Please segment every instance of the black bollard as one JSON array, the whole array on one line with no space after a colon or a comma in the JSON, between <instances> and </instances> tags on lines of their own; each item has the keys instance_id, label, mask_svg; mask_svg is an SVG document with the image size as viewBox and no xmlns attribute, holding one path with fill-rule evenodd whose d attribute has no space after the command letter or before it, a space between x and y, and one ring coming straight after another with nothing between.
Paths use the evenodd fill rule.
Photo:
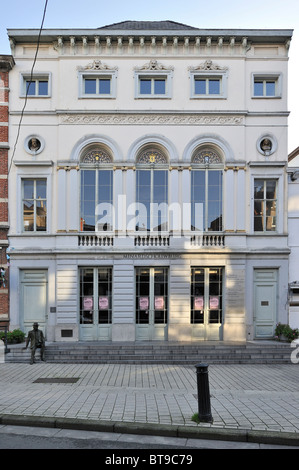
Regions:
<instances>
[{"instance_id":1,"label":"black bollard","mask_svg":"<svg viewBox=\"0 0 299 470\"><path fill-rule=\"evenodd\" d=\"M210 398L209 384L208 371L208 364L201 363L196 365L197 381L198 406L198 417L199 421L209 423L213 422L211 411Z\"/></svg>"}]
</instances>

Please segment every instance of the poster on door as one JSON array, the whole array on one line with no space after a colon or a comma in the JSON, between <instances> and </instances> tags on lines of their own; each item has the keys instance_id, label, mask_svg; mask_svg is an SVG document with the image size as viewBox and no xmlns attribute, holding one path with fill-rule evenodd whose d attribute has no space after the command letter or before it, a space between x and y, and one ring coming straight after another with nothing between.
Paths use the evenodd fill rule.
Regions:
<instances>
[{"instance_id":1,"label":"poster on door","mask_svg":"<svg viewBox=\"0 0 299 470\"><path fill-rule=\"evenodd\" d=\"M199 297L194 297L194 310L203 310L204 308L204 297L202 296L197 296Z\"/></svg>"},{"instance_id":2,"label":"poster on door","mask_svg":"<svg viewBox=\"0 0 299 470\"><path fill-rule=\"evenodd\" d=\"M91 297L84 297L83 300L83 310L92 310L93 308L93 298Z\"/></svg>"},{"instance_id":3,"label":"poster on door","mask_svg":"<svg viewBox=\"0 0 299 470\"><path fill-rule=\"evenodd\" d=\"M147 297L140 297L139 300L139 310L143 310L142 311L150 309L149 308L149 298Z\"/></svg>"},{"instance_id":4,"label":"poster on door","mask_svg":"<svg viewBox=\"0 0 299 470\"><path fill-rule=\"evenodd\" d=\"M99 310L108 310L109 308L109 301L108 296L102 296L100 297L99 298Z\"/></svg>"},{"instance_id":5,"label":"poster on door","mask_svg":"<svg viewBox=\"0 0 299 470\"><path fill-rule=\"evenodd\" d=\"M164 310L164 297L162 296L155 296L155 300L154 302L155 306L155 310Z\"/></svg>"},{"instance_id":6,"label":"poster on door","mask_svg":"<svg viewBox=\"0 0 299 470\"><path fill-rule=\"evenodd\" d=\"M219 308L219 296L210 296L209 305L210 310L218 310Z\"/></svg>"}]
</instances>

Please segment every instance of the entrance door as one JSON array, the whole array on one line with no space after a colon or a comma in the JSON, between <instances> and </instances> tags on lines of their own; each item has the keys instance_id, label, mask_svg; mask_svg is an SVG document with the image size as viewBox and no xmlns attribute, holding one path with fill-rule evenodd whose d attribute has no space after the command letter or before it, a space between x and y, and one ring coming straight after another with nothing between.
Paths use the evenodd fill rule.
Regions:
<instances>
[{"instance_id":1,"label":"entrance door","mask_svg":"<svg viewBox=\"0 0 299 470\"><path fill-rule=\"evenodd\" d=\"M145 341L150 340L167 340L168 305L168 268L136 268L136 339Z\"/></svg>"},{"instance_id":2,"label":"entrance door","mask_svg":"<svg viewBox=\"0 0 299 470\"><path fill-rule=\"evenodd\" d=\"M39 327L45 334L47 315L47 270L24 270L20 272L21 284L21 323L23 323L24 332L27 334L28 331L32 330L32 326L34 322L39 322Z\"/></svg>"},{"instance_id":3,"label":"entrance door","mask_svg":"<svg viewBox=\"0 0 299 470\"><path fill-rule=\"evenodd\" d=\"M103 267L99 268L80 268L80 339L84 341L111 340L112 308L112 268Z\"/></svg>"},{"instance_id":4,"label":"entrance door","mask_svg":"<svg viewBox=\"0 0 299 470\"><path fill-rule=\"evenodd\" d=\"M277 305L276 301L277 293L277 269L254 269L254 330L255 338L269 338L273 337L276 323L277 313Z\"/></svg>"},{"instance_id":5,"label":"entrance door","mask_svg":"<svg viewBox=\"0 0 299 470\"><path fill-rule=\"evenodd\" d=\"M222 268L212 268L194 267L191 271L191 317L190 319L192 327L192 339L197 340L218 340L222 339Z\"/></svg>"}]
</instances>

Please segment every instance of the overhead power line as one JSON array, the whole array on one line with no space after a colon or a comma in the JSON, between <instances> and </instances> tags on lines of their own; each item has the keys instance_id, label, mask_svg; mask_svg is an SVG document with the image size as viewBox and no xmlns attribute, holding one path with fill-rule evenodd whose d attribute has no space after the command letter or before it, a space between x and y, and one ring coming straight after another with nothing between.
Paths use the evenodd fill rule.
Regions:
<instances>
[{"instance_id":1,"label":"overhead power line","mask_svg":"<svg viewBox=\"0 0 299 470\"><path fill-rule=\"evenodd\" d=\"M21 126L25 109L27 104L28 92L33 77L33 73L36 62L39 49L41 35L45 18L47 8L48 0L45 1L45 2L42 20L40 28L38 37L36 50L35 55L32 66L29 80L26 88L26 92L24 104L21 113L17 134L11 159L8 171L8 175L10 172L11 168L15 154L19 137L20 133Z\"/></svg>"}]
</instances>

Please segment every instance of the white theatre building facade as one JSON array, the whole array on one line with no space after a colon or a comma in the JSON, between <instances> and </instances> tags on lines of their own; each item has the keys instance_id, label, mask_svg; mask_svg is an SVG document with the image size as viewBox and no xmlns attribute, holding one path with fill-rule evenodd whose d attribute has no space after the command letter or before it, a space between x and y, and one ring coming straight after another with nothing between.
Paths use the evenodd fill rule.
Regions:
<instances>
[{"instance_id":1,"label":"white theatre building facade","mask_svg":"<svg viewBox=\"0 0 299 470\"><path fill-rule=\"evenodd\" d=\"M179 341L267 339L273 337L276 322L288 323L288 314L287 141L287 70L292 30L202 30L170 21L154 22L129 21L96 29L42 31L36 64L31 75L38 37L38 30L8 30L15 65L10 73L10 151L9 184L11 288L10 310L10 330L19 327L27 332L37 320L49 341Z\"/></svg>"}]
</instances>

